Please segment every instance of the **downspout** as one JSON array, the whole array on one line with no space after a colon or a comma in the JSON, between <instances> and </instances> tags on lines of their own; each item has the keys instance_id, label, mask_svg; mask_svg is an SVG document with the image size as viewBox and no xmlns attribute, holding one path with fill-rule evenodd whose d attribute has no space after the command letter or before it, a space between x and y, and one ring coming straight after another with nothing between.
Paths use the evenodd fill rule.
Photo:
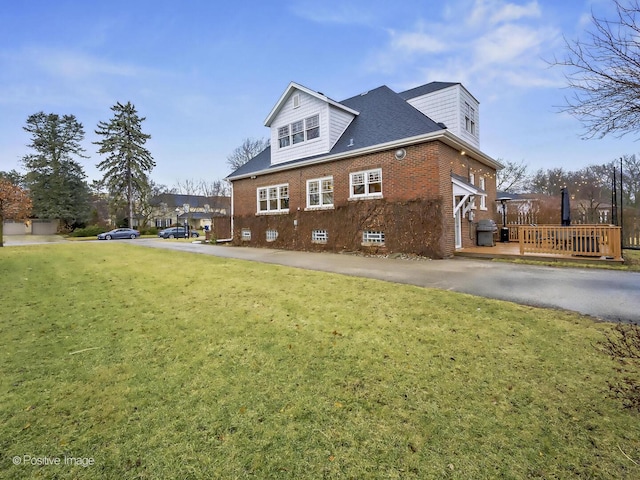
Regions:
<instances>
[{"instance_id":1,"label":"downspout","mask_svg":"<svg viewBox=\"0 0 640 480\"><path fill-rule=\"evenodd\" d=\"M232 242L234 234L234 203L233 186L233 182L229 182L231 186L230 187L231 201L230 224L230 233L231 237L227 239L218 239L217 238L216 243L225 243Z\"/></svg>"}]
</instances>

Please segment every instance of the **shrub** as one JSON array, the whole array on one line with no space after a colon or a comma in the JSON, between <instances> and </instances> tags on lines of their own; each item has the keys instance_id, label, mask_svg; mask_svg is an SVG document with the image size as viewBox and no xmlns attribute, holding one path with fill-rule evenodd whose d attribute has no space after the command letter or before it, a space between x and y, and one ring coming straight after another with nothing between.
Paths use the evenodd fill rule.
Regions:
<instances>
[{"instance_id":1,"label":"shrub","mask_svg":"<svg viewBox=\"0 0 640 480\"><path fill-rule=\"evenodd\" d=\"M78 228L72 231L68 236L75 237L88 237L95 236L108 230L108 229L102 226L96 225L92 225L84 228Z\"/></svg>"},{"instance_id":2,"label":"shrub","mask_svg":"<svg viewBox=\"0 0 640 480\"><path fill-rule=\"evenodd\" d=\"M620 324L615 327L611 333L606 336L606 340L603 343L605 353L606 353L619 363L618 371L621 375L621 379L616 382L608 382L609 390L611 395L621 400L625 407L640 412L640 327L636 324Z\"/></svg>"},{"instance_id":3,"label":"shrub","mask_svg":"<svg viewBox=\"0 0 640 480\"><path fill-rule=\"evenodd\" d=\"M151 227L147 227L143 229L141 227L140 231L141 235L157 235L159 230L158 229L157 227L153 226Z\"/></svg>"}]
</instances>

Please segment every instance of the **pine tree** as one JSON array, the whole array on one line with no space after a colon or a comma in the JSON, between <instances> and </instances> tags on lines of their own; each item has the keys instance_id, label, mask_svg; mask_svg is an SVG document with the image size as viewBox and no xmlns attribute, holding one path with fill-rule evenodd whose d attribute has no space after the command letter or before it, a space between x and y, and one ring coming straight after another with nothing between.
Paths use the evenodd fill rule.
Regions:
<instances>
[{"instance_id":1,"label":"pine tree","mask_svg":"<svg viewBox=\"0 0 640 480\"><path fill-rule=\"evenodd\" d=\"M146 118L138 116L135 106L129 102L124 105L118 102L111 109L115 114L109 122L100 121L95 133L104 139L93 143L100 146L98 153L107 155L106 159L97 164L98 169L104 172L103 180L114 202L118 203L122 199L126 200L128 207L128 222L131 227L134 216L134 207L135 199L147 188L149 180L148 175L156 165L150 153L144 146L146 142L151 136L142 132L141 124Z\"/></svg>"},{"instance_id":2,"label":"pine tree","mask_svg":"<svg viewBox=\"0 0 640 480\"><path fill-rule=\"evenodd\" d=\"M82 124L72 115L47 114L40 112L28 117L24 130L31 134L32 141L28 146L36 152L23 157L23 163L27 171L25 178L33 203L33 213L36 217L60 219L67 228L83 222L88 218L88 187L85 180L86 176L82 166L73 157L87 158L81 145L85 134Z\"/></svg>"}]
</instances>

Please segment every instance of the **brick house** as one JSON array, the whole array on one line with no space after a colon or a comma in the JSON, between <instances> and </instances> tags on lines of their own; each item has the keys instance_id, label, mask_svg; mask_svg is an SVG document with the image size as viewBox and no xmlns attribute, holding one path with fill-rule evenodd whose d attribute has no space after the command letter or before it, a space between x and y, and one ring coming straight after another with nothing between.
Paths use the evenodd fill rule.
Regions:
<instances>
[{"instance_id":1,"label":"brick house","mask_svg":"<svg viewBox=\"0 0 640 480\"><path fill-rule=\"evenodd\" d=\"M503 165L480 151L478 101L459 83L434 82L399 94L383 86L339 102L293 82L283 92L264 123L270 130L270 146L226 178L232 183L232 237L235 244L306 250L396 252L421 254L435 258L450 257L456 249L474 245L476 241L475 225L479 219L492 217L496 193L495 172Z\"/></svg>"}]
</instances>

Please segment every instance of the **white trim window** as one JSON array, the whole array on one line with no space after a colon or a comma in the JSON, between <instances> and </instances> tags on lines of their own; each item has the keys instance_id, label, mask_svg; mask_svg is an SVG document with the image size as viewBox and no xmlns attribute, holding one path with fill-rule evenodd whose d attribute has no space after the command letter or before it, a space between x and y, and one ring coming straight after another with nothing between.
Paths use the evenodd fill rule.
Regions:
<instances>
[{"instance_id":1,"label":"white trim window","mask_svg":"<svg viewBox=\"0 0 640 480\"><path fill-rule=\"evenodd\" d=\"M326 244L328 240L328 234L327 230L321 229L317 229L312 231L312 243Z\"/></svg>"},{"instance_id":2,"label":"white trim window","mask_svg":"<svg viewBox=\"0 0 640 480\"><path fill-rule=\"evenodd\" d=\"M486 201L486 194L481 194L480 197L480 207L478 207L482 210L487 210ZM484 191L486 190L486 182L485 177L481 176L480 178L479 176L479 188Z\"/></svg>"},{"instance_id":3,"label":"white trim window","mask_svg":"<svg viewBox=\"0 0 640 480\"><path fill-rule=\"evenodd\" d=\"M289 134L290 128L289 130L289 125L286 125L286 126L278 128L278 132L279 146L281 148L286 147L290 145L290 138Z\"/></svg>"},{"instance_id":4,"label":"white trim window","mask_svg":"<svg viewBox=\"0 0 640 480\"><path fill-rule=\"evenodd\" d=\"M288 213L289 209L289 188L288 184L271 186L257 188L257 209L258 213Z\"/></svg>"},{"instance_id":5,"label":"white trim window","mask_svg":"<svg viewBox=\"0 0 640 480\"><path fill-rule=\"evenodd\" d=\"M326 178L312 179L307 181L307 208L328 208L334 206L333 177L324 177Z\"/></svg>"},{"instance_id":6,"label":"white trim window","mask_svg":"<svg viewBox=\"0 0 640 480\"><path fill-rule=\"evenodd\" d=\"M380 245L384 245L385 241L385 237L384 232L380 231L372 231L368 230L363 232L363 236L362 243L364 245L373 245L371 244Z\"/></svg>"},{"instance_id":7,"label":"white trim window","mask_svg":"<svg viewBox=\"0 0 640 480\"><path fill-rule=\"evenodd\" d=\"M305 119L305 132L307 141L312 139L319 138L320 134L319 119L319 115L315 115Z\"/></svg>"},{"instance_id":8,"label":"white trim window","mask_svg":"<svg viewBox=\"0 0 640 480\"><path fill-rule=\"evenodd\" d=\"M320 129L319 114L317 114L278 128L278 140L279 148L283 148L287 147L315 139L320 137Z\"/></svg>"},{"instance_id":9,"label":"white trim window","mask_svg":"<svg viewBox=\"0 0 640 480\"><path fill-rule=\"evenodd\" d=\"M465 102L465 129L473 135L476 135L475 122L475 110L469 103Z\"/></svg>"},{"instance_id":10,"label":"white trim window","mask_svg":"<svg viewBox=\"0 0 640 480\"><path fill-rule=\"evenodd\" d=\"M382 169L375 169L373 170L355 172L350 174L350 198L382 197Z\"/></svg>"},{"instance_id":11,"label":"white trim window","mask_svg":"<svg viewBox=\"0 0 640 480\"><path fill-rule=\"evenodd\" d=\"M292 142L294 145L302 142L305 140L304 129L304 124L302 120L291 123Z\"/></svg>"}]
</instances>

